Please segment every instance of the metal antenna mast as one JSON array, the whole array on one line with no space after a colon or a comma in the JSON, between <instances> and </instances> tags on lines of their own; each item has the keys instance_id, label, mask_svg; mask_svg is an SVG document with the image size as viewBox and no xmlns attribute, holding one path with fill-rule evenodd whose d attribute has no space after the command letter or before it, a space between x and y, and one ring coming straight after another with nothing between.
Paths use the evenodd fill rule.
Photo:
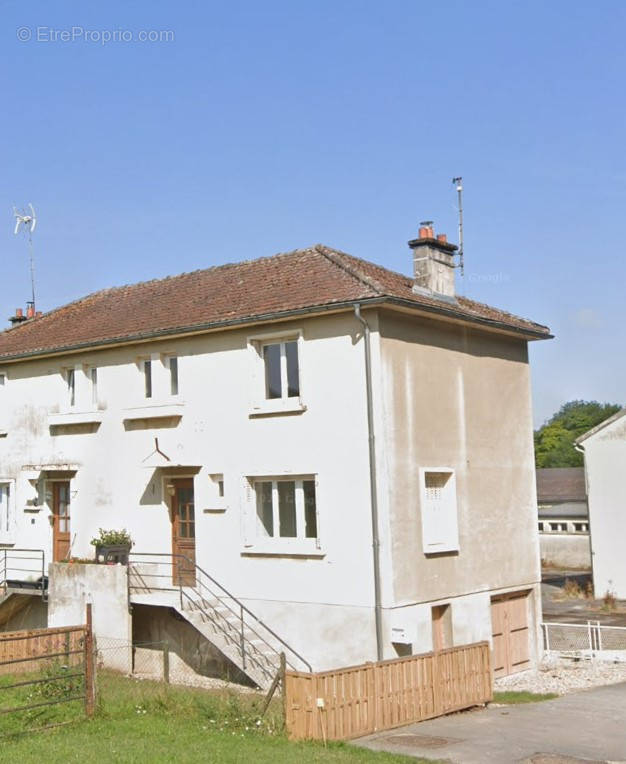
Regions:
<instances>
[{"instance_id":1,"label":"metal antenna mast","mask_svg":"<svg viewBox=\"0 0 626 764\"><path fill-rule=\"evenodd\" d=\"M32 234L36 226L37 219L35 211L32 204L29 204L30 214L24 211L19 212L14 206L14 216L16 220L14 234L17 235L20 229L20 225L24 225L24 229L28 231L30 269L31 281L32 309L34 315L35 309L35 274L33 250Z\"/></svg>"},{"instance_id":2,"label":"metal antenna mast","mask_svg":"<svg viewBox=\"0 0 626 764\"><path fill-rule=\"evenodd\" d=\"M462 195L463 191L462 180L462 176L452 178L452 183L456 185L456 190L458 194L458 207L459 221L458 225L459 233L459 248L458 252L459 256L459 266L461 275L464 275L464 261L463 238L463 200Z\"/></svg>"}]
</instances>

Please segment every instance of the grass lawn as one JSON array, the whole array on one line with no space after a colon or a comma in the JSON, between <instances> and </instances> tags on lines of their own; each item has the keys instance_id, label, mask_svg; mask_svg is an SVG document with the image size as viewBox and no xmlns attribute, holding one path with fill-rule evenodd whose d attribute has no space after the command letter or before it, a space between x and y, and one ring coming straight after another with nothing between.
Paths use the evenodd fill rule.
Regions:
<instances>
[{"instance_id":1,"label":"grass lawn","mask_svg":"<svg viewBox=\"0 0 626 764\"><path fill-rule=\"evenodd\" d=\"M554 699L560 696L555 693L534 693L526 691L503 691L499 692L494 692L493 702L503 704L516 704L537 702Z\"/></svg>"},{"instance_id":2,"label":"grass lawn","mask_svg":"<svg viewBox=\"0 0 626 764\"><path fill-rule=\"evenodd\" d=\"M289 742L281 731L280 705L274 701L263 720L259 718L260 695L243 695L221 691L197 690L129 679L103 672L100 676L99 708L94 720L80 720L60 728L5 737L0 741L0 761L46 762L227 762L265 764L324 762L362 762L374 764L395 764L424 761L397 755L372 752L341 743L332 743L325 747L321 742ZM30 719L22 712L17 729L70 719L79 719L81 703L75 702L41 709ZM7 708L10 690L1 691L8 678L3 676L0 688L0 707ZM9 720L15 715L6 714L0 730L5 734L17 725Z\"/></svg>"}]
</instances>

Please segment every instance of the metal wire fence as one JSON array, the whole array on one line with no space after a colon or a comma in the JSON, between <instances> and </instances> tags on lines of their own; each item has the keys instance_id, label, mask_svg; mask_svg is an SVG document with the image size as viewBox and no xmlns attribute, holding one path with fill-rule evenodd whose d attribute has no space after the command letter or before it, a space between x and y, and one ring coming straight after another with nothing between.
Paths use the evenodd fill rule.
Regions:
<instances>
[{"instance_id":1,"label":"metal wire fence","mask_svg":"<svg viewBox=\"0 0 626 764\"><path fill-rule=\"evenodd\" d=\"M606 658L617 660L626 660L626 627L610 626L602 624L598 621L589 621L580 624L562 623L542 623L543 641L544 650L549 653L570 654L578 654L588 657Z\"/></svg>"},{"instance_id":2,"label":"metal wire fence","mask_svg":"<svg viewBox=\"0 0 626 764\"><path fill-rule=\"evenodd\" d=\"M122 640L99 638L96 647L96 662L100 672L113 672L139 680L149 680L153 682L211 689L219 689L231 685L229 676L221 676L210 675L197 671L198 667L190 665L180 653L177 647L166 640L155 641L129 642Z\"/></svg>"}]
</instances>

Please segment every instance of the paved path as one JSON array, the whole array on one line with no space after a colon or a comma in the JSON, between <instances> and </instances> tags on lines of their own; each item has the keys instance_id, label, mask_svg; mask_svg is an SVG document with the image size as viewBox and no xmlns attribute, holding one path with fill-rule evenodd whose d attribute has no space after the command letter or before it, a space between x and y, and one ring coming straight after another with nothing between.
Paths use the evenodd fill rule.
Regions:
<instances>
[{"instance_id":1,"label":"paved path","mask_svg":"<svg viewBox=\"0 0 626 764\"><path fill-rule=\"evenodd\" d=\"M368 748L463 764L532 762L536 764L564 764L568 762L626 762L626 682L571 694L551 701L509 706L492 706L451 715L366 737L352 742Z\"/></svg>"}]
</instances>

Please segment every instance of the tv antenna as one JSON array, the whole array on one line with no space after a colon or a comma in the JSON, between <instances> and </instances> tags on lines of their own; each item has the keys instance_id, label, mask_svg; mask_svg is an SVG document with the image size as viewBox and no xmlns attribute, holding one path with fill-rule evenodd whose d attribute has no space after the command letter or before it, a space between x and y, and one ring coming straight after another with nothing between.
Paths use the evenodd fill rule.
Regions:
<instances>
[{"instance_id":1,"label":"tv antenna","mask_svg":"<svg viewBox=\"0 0 626 764\"><path fill-rule=\"evenodd\" d=\"M459 266L461 275L464 275L464 261L463 238L463 200L462 196L463 192L462 177L460 176L452 178L452 183L456 186L456 190L458 195L458 210L459 220L458 224L459 238L459 247L458 251L459 259Z\"/></svg>"},{"instance_id":2,"label":"tv antenna","mask_svg":"<svg viewBox=\"0 0 626 764\"><path fill-rule=\"evenodd\" d=\"M24 210L18 211L14 205L14 211L15 223L14 234L18 235L22 229L28 233L29 252L31 283L32 305L33 316L35 312L35 278L32 235L36 226L37 220L35 211L32 204L28 204L30 213Z\"/></svg>"}]
</instances>

